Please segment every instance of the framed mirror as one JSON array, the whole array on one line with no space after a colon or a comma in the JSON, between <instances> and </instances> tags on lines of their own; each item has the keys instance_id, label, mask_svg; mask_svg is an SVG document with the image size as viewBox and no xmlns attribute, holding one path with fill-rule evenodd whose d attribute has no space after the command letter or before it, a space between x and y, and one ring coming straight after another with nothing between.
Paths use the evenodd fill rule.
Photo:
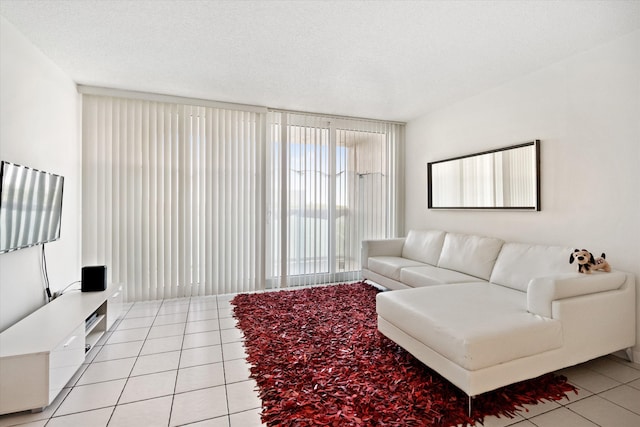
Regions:
<instances>
[{"instance_id":1,"label":"framed mirror","mask_svg":"<svg viewBox=\"0 0 640 427\"><path fill-rule=\"evenodd\" d=\"M540 140L534 141L502 148L428 163L427 169L428 193L428 209L506 210L540 211Z\"/></svg>"}]
</instances>

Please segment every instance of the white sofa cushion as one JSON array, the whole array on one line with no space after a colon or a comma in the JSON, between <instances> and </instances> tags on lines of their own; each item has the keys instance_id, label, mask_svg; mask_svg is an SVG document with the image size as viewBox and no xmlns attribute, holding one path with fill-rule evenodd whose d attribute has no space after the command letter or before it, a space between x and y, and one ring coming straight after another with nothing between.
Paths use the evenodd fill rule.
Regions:
<instances>
[{"instance_id":1,"label":"white sofa cushion","mask_svg":"<svg viewBox=\"0 0 640 427\"><path fill-rule=\"evenodd\" d=\"M567 273L576 272L576 267L569 264L569 258L573 249L565 247L555 246L534 245L522 243L504 243L497 259L490 278L490 282L526 292L531 278L551 276Z\"/></svg>"},{"instance_id":2,"label":"white sofa cushion","mask_svg":"<svg viewBox=\"0 0 640 427\"><path fill-rule=\"evenodd\" d=\"M443 231L410 230L405 240L402 252L402 257L436 266L438 262L446 233Z\"/></svg>"},{"instance_id":3,"label":"white sofa cushion","mask_svg":"<svg viewBox=\"0 0 640 427\"><path fill-rule=\"evenodd\" d=\"M377 295L377 311L378 315L435 351L467 370L473 371L559 348L563 345L561 322L532 314L527 311L525 294L508 288L483 282L433 286L413 289L384 292Z\"/></svg>"},{"instance_id":4,"label":"white sofa cushion","mask_svg":"<svg viewBox=\"0 0 640 427\"><path fill-rule=\"evenodd\" d=\"M434 266L422 266L420 267L407 267L402 269L400 275L400 281L409 286L417 288L418 287L450 283L478 282L478 278L458 272Z\"/></svg>"},{"instance_id":5,"label":"white sofa cushion","mask_svg":"<svg viewBox=\"0 0 640 427\"><path fill-rule=\"evenodd\" d=\"M400 257L388 256L377 256L375 257L370 257L368 261L368 269L383 276L399 281L400 281L400 277L401 269L406 267L421 266L425 264L412 260Z\"/></svg>"},{"instance_id":6,"label":"white sofa cushion","mask_svg":"<svg viewBox=\"0 0 640 427\"><path fill-rule=\"evenodd\" d=\"M500 239L481 236L447 233L445 237L441 254L437 266L457 271L486 280L489 280L495 262L501 247L504 242Z\"/></svg>"}]
</instances>

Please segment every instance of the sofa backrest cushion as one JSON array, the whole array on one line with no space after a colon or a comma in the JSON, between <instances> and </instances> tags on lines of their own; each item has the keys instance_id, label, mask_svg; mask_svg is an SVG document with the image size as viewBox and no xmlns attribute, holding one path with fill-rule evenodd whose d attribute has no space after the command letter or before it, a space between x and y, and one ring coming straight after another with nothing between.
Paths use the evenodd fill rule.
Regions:
<instances>
[{"instance_id":1,"label":"sofa backrest cushion","mask_svg":"<svg viewBox=\"0 0 640 427\"><path fill-rule=\"evenodd\" d=\"M423 262L432 265L437 265L441 252L446 232L442 231L429 230L410 230L405 240L402 252L402 257L417 261Z\"/></svg>"},{"instance_id":2,"label":"sofa backrest cushion","mask_svg":"<svg viewBox=\"0 0 640 427\"><path fill-rule=\"evenodd\" d=\"M534 245L522 243L505 243L500 251L490 278L490 282L525 292L531 279L539 277L551 276L564 273L576 272L576 266L569 264L569 258L574 249L570 248L557 246Z\"/></svg>"},{"instance_id":3,"label":"sofa backrest cushion","mask_svg":"<svg viewBox=\"0 0 640 427\"><path fill-rule=\"evenodd\" d=\"M437 266L457 271L487 280L490 276L500 249L504 242L500 239L473 235L468 235L452 233L447 233L445 237L441 254Z\"/></svg>"}]
</instances>

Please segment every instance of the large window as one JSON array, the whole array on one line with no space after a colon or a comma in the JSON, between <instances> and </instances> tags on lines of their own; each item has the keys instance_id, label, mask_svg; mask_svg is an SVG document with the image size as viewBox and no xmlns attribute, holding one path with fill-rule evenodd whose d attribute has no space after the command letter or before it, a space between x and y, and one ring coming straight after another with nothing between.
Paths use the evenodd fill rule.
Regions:
<instances>
[{"instance_id":1,"label":"large window","mask_svg":"<svg viewBox=\"0 0 640 427\"><path fill-rule=\"evenodd\" d=\"M241 292L276 287L355 279L359 278L361 239L391 237L398 234L398 149L403 126L378 122L346 120L280 112L250 111L86 94L83 98L83 265L107 264L109 281L125 284L125 298L129 301Z\"/></svg>"},{"instance_id":2,"label":"large window","mask_svg":"<svg viewBox=\"0 0 640 427\"><path fill-rule=\"evenodd\" d=\"M279 112L270 112L268 123L270 127L268 151L269 201L267 206L270 222L268 229L267 273L271 286L291 286L357 279L359 277L361 239L384 238L397 235L399 195L397 156L402 127L394 124Z\"/></svg>"}]
</instances>

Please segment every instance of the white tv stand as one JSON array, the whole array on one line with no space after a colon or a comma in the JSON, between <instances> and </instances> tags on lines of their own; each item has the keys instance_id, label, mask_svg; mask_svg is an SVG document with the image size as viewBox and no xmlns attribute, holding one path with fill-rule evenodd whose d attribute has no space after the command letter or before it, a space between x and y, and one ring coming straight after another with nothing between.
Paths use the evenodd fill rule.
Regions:
<instances>
[{"instance_id":1,"label":"white tv stand","mask_svg":"<svg viewBox=\"0 0 640 427\"><path fill-rule=\"evenodd\" d=\"M85 346L93 346L107 330L109 330L122 311L122 285L110 285L105 291L95 292L71 291L52 301L4 331L0 335L0 414L29 410L37 411L49 406L85 360Z\"/></svg>"}]
</instances>

